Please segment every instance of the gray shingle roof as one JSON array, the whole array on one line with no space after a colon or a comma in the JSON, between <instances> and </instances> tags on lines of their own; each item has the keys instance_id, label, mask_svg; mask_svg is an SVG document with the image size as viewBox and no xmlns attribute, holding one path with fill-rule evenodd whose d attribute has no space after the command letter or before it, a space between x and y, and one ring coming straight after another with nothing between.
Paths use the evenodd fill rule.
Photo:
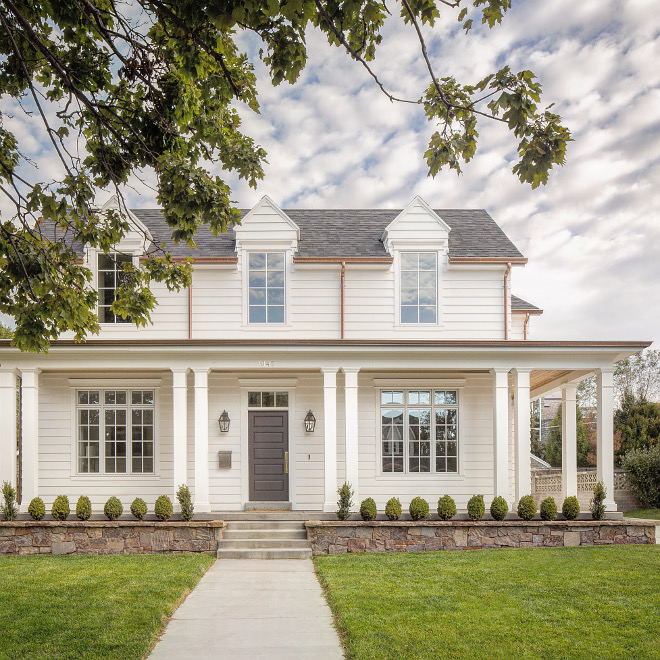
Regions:
<instances>
[{"instance_id":1,"label":"gray shingle roof","mask_svg":"<svg viewBox=\"0 0 660 660\"><path fill-rule=\"evenodd\" d=\"M511 307L512 311L542 311L537 307L512 294L511 297Z\"/></svg>"},{"instance_id":2,"label":"gray shingle roof","mask_svg":"<svg viewBox=\"0 0 660 660\"><path fill-rule=\"evenodd\" d=\"M291 209L284 211L300 229L299 257L381 257L388 256L381 240L385 228L402 211L386 209L348 209L312 210ZM518 259L523 256L485 210L435 209L436 213L452 228L449 237L449 255L453 258L462 257L483 258ZM170 236L171 231L164 221L160 209L132 209L133 213L148 227L158 245L164 242L174 257L215 257L234 256L235 239L233 229L215 238L208 228L201 228L196 235L197 250L192 250L182 243L175 245ZM241 214L246 215L248 211L244 210Z\"/></svg>"}]
</instances>

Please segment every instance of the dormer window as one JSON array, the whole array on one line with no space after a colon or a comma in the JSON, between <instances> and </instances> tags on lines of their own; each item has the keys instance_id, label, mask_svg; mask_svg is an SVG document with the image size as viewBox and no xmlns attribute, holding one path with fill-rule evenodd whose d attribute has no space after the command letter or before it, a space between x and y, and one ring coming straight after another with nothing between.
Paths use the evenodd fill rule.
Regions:
<instances>
[{"instance_id":1,"label":"dormer window","mask_svg":"<svg viewBox=\"0 0 660 660\"><path fill-rule=\"evenodd\" d=\"M437 252L402 252L400 256L400 318L402 324L435 324L437 320Z\"/></svg>"},{"instance_id":2,"label":"dormer window","mask_svg":"<svg viewBox=\"0 0 660 660\"><path fill-rule=\"evenodd\" d=\"M131 317L123 318L114 314L111 307L116 298L116 289L123 282L126 277L123 270L123 263L131 263L132 257L127 255L113 254L99 254L97 263L98 289L99 300L98 305L98 317L100 323L131 323Z\"/></svg>"},{"instance_id":3,"label":"dormer window","mask_svg":"<svg viewBox=\"0 0 660 660\"><path fill-rule=\"evenodd\" d=\"M285 252L249 252L248 257L248 318L250 324L284 324L285 318Z\"/></svg>"}]
</instances>

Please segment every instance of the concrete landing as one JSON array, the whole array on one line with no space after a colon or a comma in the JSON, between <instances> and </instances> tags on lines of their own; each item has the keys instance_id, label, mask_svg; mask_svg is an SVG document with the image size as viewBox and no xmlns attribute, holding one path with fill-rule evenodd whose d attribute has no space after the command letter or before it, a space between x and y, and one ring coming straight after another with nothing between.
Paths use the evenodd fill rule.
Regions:
<instances>
[{"instance_id":1,"label":"concrete landing","mask_svg":"<svg viewBox=\"0 0 660 660\"><path fill-rule=\"evenodd\" d=\"M214 659L249 658L253 660L341 660L343 654L330 611L314 572L312 560L245 560L223 559L215 563L175 613L149 658L156 660L170 660L183 658Z\"/></svg>"}]
</instances>

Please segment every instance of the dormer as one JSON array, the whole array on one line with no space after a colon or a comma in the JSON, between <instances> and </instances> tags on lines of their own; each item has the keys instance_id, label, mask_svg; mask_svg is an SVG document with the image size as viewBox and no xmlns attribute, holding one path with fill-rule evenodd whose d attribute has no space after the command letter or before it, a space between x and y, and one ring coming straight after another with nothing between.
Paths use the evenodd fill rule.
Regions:
<instances>
[{"instance_id":1,"label":"dormer","mask_svg":"<svg viewBox=\"0 0 660 660\"><path fill-rule=\"evenodd\" d=\"M125 219L129 226L129 231L124 235L119 243L113 247L114 251L124 254L131 254L137 256L144 254L146 252L153 240L151 233L144 223L140 220L123 203L122 205L116 195L112 195L100 209L100 215L103 216L109 211L116 211Z\"/></svg>"},{"instance_id":2,"label":"dormer","mask_svg":"<svg viewBox=\"0 0 660 660\"><path fill-rule=\"evenodd\" d=\"M242 220L240 226L236 226L234 230L236 241L236 250L239 256L242 251L255 249L297 251L300 237L300 229L268 196L264 196L247 214Z\"/></svg>"}]
</instances>

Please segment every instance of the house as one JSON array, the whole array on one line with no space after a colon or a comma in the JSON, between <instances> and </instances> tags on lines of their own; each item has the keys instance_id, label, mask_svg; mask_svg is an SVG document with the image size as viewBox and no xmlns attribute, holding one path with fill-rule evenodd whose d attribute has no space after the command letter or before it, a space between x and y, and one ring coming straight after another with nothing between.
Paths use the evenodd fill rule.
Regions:
<instances>
[{"instance_id":1,"label":"house","mask_svg":"<svg viewBox=\"0 0 660 660\"><path fill-rule=\"evenodd\" d=\"M389 498L397 495L405 506L417 495L434 503L440 495L451 494L460 510L474 493L502 496L512 505L530 490L530 400L560 388L564 410L564 494L577 494L575 414L576 382L594 372L598 379L598 476L613 494L612 419L614 362L645 348L646 342L580 341L536 341L530 338L530 319L542 311L511 294L512 282L527 261L485 210L432 209L418 196L403 210L282 210L266 196L231 231L216 238L206 230L197 235L197 251L173 242L159 210L132 210L128 215L131 231L117 248L117 258L79 247L99 292L100 333L79 345L68 336L53 342L48 355L23 354L0 341L0 479L16 481L15 381L21 382L20 467L23 512L33 496L42 496L48 507L58 494L89 495L97 512L109 496L118 496L126 506L138 495L149 504L186 482L192 489L197 513L282 506L309 511L334 511L339 484L350 481L357 501L371 495L381 510ZM175 293L155 285L158 302L151 327L139 328L114 316L110 308L122 258L138 262L149 244L165 242L175 258L194 258L192 287Z\"/></svg>"}]
</instances>

